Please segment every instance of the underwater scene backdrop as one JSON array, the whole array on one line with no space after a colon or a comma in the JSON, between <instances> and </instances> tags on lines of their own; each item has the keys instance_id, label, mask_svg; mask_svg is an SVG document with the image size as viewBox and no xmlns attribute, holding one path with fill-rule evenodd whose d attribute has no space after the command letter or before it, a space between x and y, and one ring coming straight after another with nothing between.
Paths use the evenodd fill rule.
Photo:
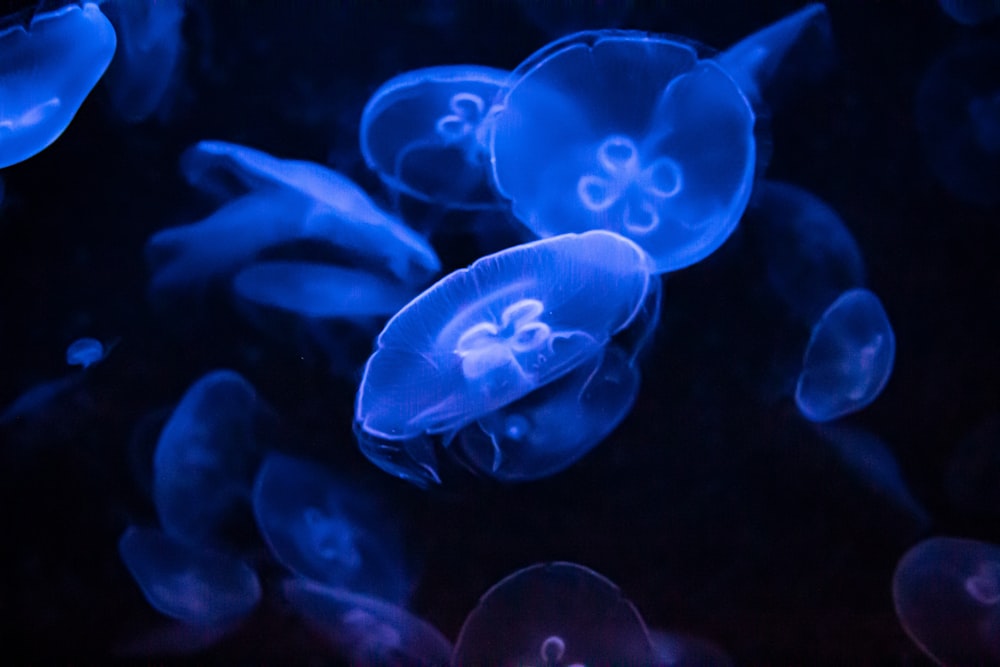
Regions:
<instances>
[{"instance_id":1,"label":"underwater scene backdrop","mask_svg":"<svg viewBox=\"0 0 1000 667\"><path fill-rule=\"evenodd\" d=\"M448 2L63 2L0 2L0 456L3 652L39 661L204 664L1000 664L1000 267L1000 7L991 0L867 2Z\"/></svg>"}]
</instances>

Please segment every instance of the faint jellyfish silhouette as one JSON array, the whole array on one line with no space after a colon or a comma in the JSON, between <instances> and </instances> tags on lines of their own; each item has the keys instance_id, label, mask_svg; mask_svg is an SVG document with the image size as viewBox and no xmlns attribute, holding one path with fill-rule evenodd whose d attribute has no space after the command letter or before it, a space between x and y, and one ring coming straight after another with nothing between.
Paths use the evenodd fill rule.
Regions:
<instances>
[{"instance_id":1,"label":"faint jellyfish silhouette","mask_svg":"<svg viewBox=\"0 0 1000 667\"><path fill-rule=\"evenodd\" d=\"M131 526L123 534L118 543L119 554L149 603L160 612L172 618L194 625L222 625L236 622L250 613L260 600L262 592L256 573L242 560L208 548L188 545L174 539L156 529Z\"/></svg>"},{"instance_id":2,"label":"faint jellyfish silhouette","mask_svg":"<svg viewBox=\"0 0 1000 667\"><path fill-rule=\"evenodd\" d=\"M208 373L189 387L160 434L153 460L153 500L165 533L178 540L198 545L225 546L244 526L244 514L248 514L253 477L264 449L271 444L274 415L244 378L233 371L219 370Z\"/></svg>"},{"instance_id":3,"label":"faint jellyfish silhouette","mask_svg":"<svg viewBox=\"0 0 1000 667\"><path fill-rule=\"evenodd\" d=\"M81 5L70 4L52 11L34 15L26 25L17 24L18 16L10 17L0 22L0 94L4 101L0 116L0 169L15 164L41 152L65 131L87 96L104 73L115 51L116 39L114 29L95 3L89 2Z\"/></svg>"},{"instance_id":4,"label":"faint jellyfish silhouette","mask_svg":"<svg viewBox=\"0 0 1000 667\"><path fill-rule=\"evenodd\" d=\"M544 667L609 664L655 664L654 653L644 622L635 608L612 582L592 570L572 563L557 562L533 565L509 575L486 592L466 619L455 643L451 665L488 664L535 665Z\"/></svg>"},{"instance_id":5,"label":"faint jellyfish silhouette","mask_svg":"<svg viewBox=\"0 0 1000 667\"><path fill-rule=\"evenodd\" d=\"M951 194L966 203L990 208L1000 203L1000 189L996 185L1000 180L1000 73L994 64L1000 59L1000 45L993 41L961 42L932 64L924 75L917 94L915 115L928 165L937 178Z\"/></svg>"},{"instance_id":6,"label":"faint jellyfish silhouette","mask_svg":"<svg viewBox=\"0 0 1000 667\"><path fill-rule=\"evenodd\" d=\"M655 664L659 667L731 667L736 663L720 648L707 640L678 633L650 629L649 635L656 657Z\"/></svg>"},{"instance_id":7,"label":"faint jellyfish silhouette","mask_svg":"<svg viewBox=\"0 0 1000 667\"><path fill-rule=\"evenodd\" d=\"M829 421L866 407L880 394L891 374L895 355L895 336L887 315L878 298L867 289L848 290L828 307L814 327L803 358L803 366L796 385L795 400L800 412L809 420L818 422Z\"/></svg>"},{"instance_id":8,"label":"faint jellyfish silhouette","mask_svg":"<svg viewBox=\"0 0 1000 667\"><path fill-rule=\"evenodd\" d=\"M253 507L259 529L277 560L294 573L328 585L345 588L357 593L374 595L389 602L404 602L410 591L410 584L403 561L402 539L394 523L374 498L344 481L336 478L317 464L279 454L270 454L258 472L253 491Z\"/></svg>"},{"instance_id":9,"label":"faint jellyfish silhouette","mask_svg":"<svg viewBox=\"0 0 1000 667\"><path fill-rule=\"evenodd\" d=\"M492 208L499 205L489 179L489 152L486 140L488 126L486 120L495 98L510 76L509 72L481 66L456 65L421 69L398 75L381 86L370 98L362 114L360 129L360 148L366 162L390 188L425 201L451 208L470 209Z\"/></svg>"},{"instance_id":10,"label":"faint jellyfish silhouette","mask_svg":"<svg viewBox=\"0 0 1000 667\"><path fill-rule=\"evenodd\" d=\"M433 626L402 608L379 599L360 594L352 590L328 586L305 579L289 579L282 584L283 595L291 607L302 616L308 626L341 657L349 659L352 664L386 664L447 665L452 652L452 644Z\"/></svg>"},{"instance_id":11,"label":"faint jellyfish silhouette","mask_svg":"<svg viewBox=\"0 0 1000 667\"><path fill-rule=\"evenodd\" d=\"M99 340L88 337L84 337L74 341L67 347L66 354L66 361L68 365L86 368L103 359L106 354L103 344Z\"/></svg>"},{"instance_id":12,"label":"faint jellyfish silhouette","mask_svg":"<svg viewBox=\"0 0 1000 667\"><path fill-rule=\"evenodd\" d=\"M996 0L938 0L939 5L944 13L957 22L969 26L976 25L990 20L1000 15L1000 1Z\"/></svg>"},{"instance_id":13,"label":"faint jellyfish silhouette","mask_svg":"<svg viewBox=\"0 0 1000 667\"><path fill-rule=\"evenodd\" d=\"M946 537L936 537L921 542L909 550L898 563L893 579L893 594L897 615L906 633L923 651L941 665L977 665L996 664L1000 659L1000 547L975 540Z\"/></svg>"}]
</instances>

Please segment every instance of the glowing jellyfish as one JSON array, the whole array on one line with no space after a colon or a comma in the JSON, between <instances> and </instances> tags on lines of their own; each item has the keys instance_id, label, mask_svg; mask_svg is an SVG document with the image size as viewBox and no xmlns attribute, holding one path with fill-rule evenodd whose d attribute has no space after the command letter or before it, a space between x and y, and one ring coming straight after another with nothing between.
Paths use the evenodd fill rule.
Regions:
<instances>
[{"instance_id":1,"label":"glowing jellyfish","mask_svg":"<svg viewBox=\"0 0 1000 667\"><path fill-rule=\"evenodd\" d=\"M249 509L250 491L261 452L269 443L272 414L253 388L243 377L232 371L220 370L205 375L188 389L161 432L154 455L153 500L165 532L174 538L194 544L225 545L230 532L242 525L240 511Z\"/></svg>"},{"instance_id":2,"label":"glowing jellyfish","mask_svg":"<svg viewBox=\"0 0 1000 667\"><path fill-rule=\"evenodd\" d=\"M897 615L905 631L919 647L941 665L984 665L1000 663L1000 547L979 541L947 537L936 537L921 542L907 552L898 563L893 579L893 594Z\"/></svg>"},{"instance_id":3,"label":"glowing jellyfish","mask_svg":"<svg viewBox=\"0 0 1000 667\"><path fill-rule=\"evenodd\" d=\"M16 164L42 151L63 133L89 93L101 77L115 53L116 39L114 29L95 3L70 4L53 11L35 15L27 26L12 23L12 19L7 19L7 27L0 26L0 97L4 100L0 112L0 168Z\"/></svg>"},{"instance_id":4,"label":"glowing jellyfish","mask_svg":"<svg viewBox=\"0 0 1000 667\"><path fill-rule=\"evenodd\" d=\"M103 359L106 355L108 351L100 341L94 338L84 337L74 341L67 347L66 354L66 361L68 365L86 368Z\"/></svg>"},{"instance_id":5,"label":"glowing jellyfish","mask_svg":"<svg viewBox=\"0 0 1000 667\"><path fill-rule=\"evenodd\" d=\"M366 162L390 188L429 202L441 204L448 207L469 209L495 207L498 201L489 181L489 151L486 145L487 118L494 100L509 76L509 72L481 66L442 66L407 72L387 81L371 97L362 114L360 133L361 150Z\"/></svg>"},{"instance_id":6,"label":"glowing jellyfish","mask_svg":"<svg viewBox=\"0 0 1000 667\"><path fill-rule=\"evenodd\" d=\"M600 231L579 235L567 235L522 245L482 258L467 269L454 272L424 292L393 317L377 339L376 350L367 362L356 401L356 431L387 442L363 448L376 464L390 455L395 445L428 434L452 435L463 427L568 374L585 363L648 308L647 298L652 290L651 261L638 246L615 234Z\"/></svg>"},{"instance_id":7,"label":"glowing jellyfish","mask_svg":"<svg viewBox=\"0 0 1000 667\"><path fill-rule=\"evenodd\" d=\"M1000 68L995 67L1000 58L1000 45L993 41L974 41L962 43L944 55L927 70L917 93L915 114L928 165L946 189L963 202L986 207L1000 204L1000 141Z\"/></svg>"},{"instance_id":8,"label":"glowing jellyfish","mask_svg":"<svg viewBox=\"0 0 1000 667\"><path fill-rule=\"evenodd\" d=\"M895 336L887 315L878 298L868 290L857 289L846 292L830 305L815 325L803 358L803 367L798 379L795 395L796 404L804 417L817 422L828 421L861 409L868 405L881 393L891 373L895 355Z\"/></svg>"},{"instance_id":9,"label":"glowing jellyfish","mask_svg":"<svg viewBox=\"0 0 1000 667\"><path fill-rule=\"evenodd\" d=\"M433 626L402 608L384 601L341 588L325 586L316 582L302 579L284 581L283 594L290 606L301 615L307 625L341 657L347 658L354 664L446 665L453 650L451 643Z\"/></svg>"},{"instance_id":10,"label":"glowing jellyfish","mask_svg":"<svg viewBox=\"0 0 1000 667\"><path fill-rule=\"evenodd\" d=\"M996 0L938 0L938 4L947 15L959 23L966 25L976 25L990 20L1000 15L1000 3Z\"/></svg>"},{"instance_id":11,"label":"glowing jellyfish","mask_svg":"<svg viewBox=\"0 0 1000 667\"><path fill-rule=\"evenodd\" d=\"M487 664L553 666L621 664L655 664L654 655L646 627L638 612L613 583L590 569L575 564L558 562L530 566L506 577L484 594L476 608L466 618L455 644L451 665Z\"/></svg>"},{"instance_id":12,"label":"glowing jellyfish","mask_svg":"<svg viewBox=\"0 0 1000 667\"><path fill-rule=\"evenodd\" d=\"M119 540L119 554L149 603L161 613L186 623L198 625L221 625L235 622L249 614L260 600L262 592L256 573L242 560L204 547L194 547L175 540L155 529L132 526L128 528Z\"/></svg>"},{"instance_id":13,"label":"glowing jellyfish","mask_svg":"<svg viewBox=\"0 0 1000 667\"><path fill-rule=\"evenodd\" d=\"M372 594L390 602L403 602L409 594L409 584L402 558L401 537L390 517L381 509L375 499L345 481L336 478L317 464L279 454L270 454L260 468L253 488L253 509L261 532L276 558L294 573L332 586L343 587L357 593Z\"/></svg>"},{"instance_id":14,"label":"glowing jellyfish","mask_svg":"<svg viewBox=\"0 0 1000 667\"><path fill-rule=\"evenodd\" d=\"M182 0L158 0L154 2L135 2L131 0L112 0L103 4L103 11L114 26L118 39L118 50L108 70L105 81L114 108L123 119L130 122L142 121L160 110L176 82L176 73L182 50L181 26L184 16L184 6Z\"/></svg>"}]
</instances>

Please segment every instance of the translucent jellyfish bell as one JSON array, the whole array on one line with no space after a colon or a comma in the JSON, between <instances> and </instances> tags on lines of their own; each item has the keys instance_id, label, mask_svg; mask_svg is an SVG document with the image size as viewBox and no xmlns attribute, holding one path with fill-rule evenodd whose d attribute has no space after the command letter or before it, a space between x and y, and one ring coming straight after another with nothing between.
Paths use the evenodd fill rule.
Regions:
<instances>
[{"instance_id":1,"label":"translucent jellyfish bell","mask_svg":"<svg viewBox=\"0 0 1000 667\"><path fill-rule=\"evenodd\" d=\"M486 142L488 125L486 121L495 98L509 77L509 72L481 66L463 65L427 68L404 73L383 84L371 97L362 114L360 130L361 150L366 162L390 188L425 201L452 208L471 209L496 207L498 202L489 180L489 152Z\"/></svg>"},{"instance_id":2,"label":"translucent jellyfish bell","mask_svg":"<svg viewBox=\"0 0 1000 667\"><path fill-rule=\"evenodd\" d=\"M633 239L653 257L657 272L676 270L699 261L719 247L733 231L749 199L755 166L754 114L746 98L730 75L712 60L700 60L693 46L640 32L604 31L579 33L548 45L516 68L510 87L498 102L491 138L494 180L499 193L510 200L514 215L539 236L603 228Z\"/></svg>"},{"instance_id":3,"label":"translucent jellyfish bell","mask_svg":"<svg viewBox=\"0 0 1000 667\"><path fill-rule=\"evenodd\" d=\"M817 422L828 421L861 409L868 405L881 393L891 373L895 356L895 335L882 304L874 294L864 289L854 289L846 292L830 305L814 327L803 358L803 367L798 379L795 395L796 404L804 417Z\"/></svg>"},{"instance_id":4,"label":"translucent jellyfish bell","mask_svg":"<svg viewBox=\"0 0 1000 667\"><path fill-rule=\"evenodd\" d=\"M654 654L645 624L635 608L612 582L590 569L571 563L559 562L533 565L508 576L486 592L466 619L456 641L451 662L453 666L479 664L554 666L626 664L643 665L655 664Z\"/></svg>"},{"instance_id":5,"label":"translucent jellyfish bell","mask_svg":"<svg viewBox=\"0 0 1000 667\"><path fill-rule=\"evenodd\" d=\"M905 631L916 644L941 665L984 665L1000 663L1000 547L979 541L937 536L919 543L904 555L897 565L893 580L893 594L897 615Z\"/></svg>"},{"instance_id":6,"label":"translucent jellyfish bell","mask_svg":"<svg viewBox=\"0 0 1000 667\"><path fill-rule=\"evenodd\" d=\"M115 51L116 39L113 27L93 2L81 5L69 4L56 10L35 15L27 26L0 21L0 99L4 100L0 113L0 169L18 163L40 152L58 138L68 126L85 99L105 71Z\"/></svg>"},{"instance_id":7,"label":"translucent jellyfish bell","mask_svg":"<svg viewBox=\"0 0 1000 667\"><path fill-rule=\"evenodd\" d=\"M390 440L402 440L428 433L452 432L566 374L596 353L614 334L628 325L640 310L651 287L650 260L640 248L620 236L602 231L578 235L567 235L514 247L480 259L467 269L454 272L421 294L392 318L377 339L375 353L368 359L358 392L355 417L359 428L371 435Z\"/></svg>"},{"instance_id":8,"label":"translucent jellyfish bell","mask_svg":"<svg viewBox=\"0 0 1000 667\"><path fill-rule=\"evenodd\" d=\"M106 353L103 345L99 340L92 338L86 337L75 340L67 347L66 354L66 361L68 365L78 365L86 368L103 359Z\"/></svg>"},{"instance_id":9,"label":"translucent jellyfish bell","mask_svg":"<svg viewBox=\"0 0 1000 667\"><path fill-rule=\"evenodd\" d=\"M357 593L371 594L391 602L403 602L409 594L409 583L402 557L403 551L400 534L375 500L345 481L337 479L317 464L279 454L270 454L260 468L253 488L253 508L261 533L277 559L294 573L322 583L345 588Z\"/></svg>"}]
</instances>

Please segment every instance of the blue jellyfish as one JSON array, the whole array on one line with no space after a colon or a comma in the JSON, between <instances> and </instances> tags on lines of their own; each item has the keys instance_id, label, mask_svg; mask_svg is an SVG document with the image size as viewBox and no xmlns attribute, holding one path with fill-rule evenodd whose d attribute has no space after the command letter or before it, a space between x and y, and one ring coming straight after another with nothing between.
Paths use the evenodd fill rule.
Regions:
<instances>
[{"instance_id":1,"label":"blue jellyfish","mask_svg":"<svg viewBox=\"0 0 1000 667\"><path fill-rule=\"evenodd\" d=\"M959 23L971 26L986 22L1000 15L1000 1L996 0L938 0L939 7L951 18Z\"/></svg>"},{"instance_id":2,"label":"blue jellyfish","mask_svg":"<svg viewBox=\"0 0 1000 667\"><path fill-rule=\"evenodd\" d=\"M224 625L234 623L249 614L261 599L262 590L256 574L252 568L240 559L205 547L195 547L173 539L156 529L130 526L121 537L118 546L120 556L149 603L160 612L172 618L194 625Z\"/></svg>"},{"instance_id":3,"label":"blue jellyfish","mask_svg":"<svg viewBox=\"0 0 1000 667\"><path fill-rule=\"evenodd\" d=\"M928 69L921 82L916 99L916 119L928 165L938 179L950 193L963 202L984 207L996 206L1000 201L1000 119L1000 68L995 67L1000 58L1000 45L995 41L973 41L962 43L945 54Z\"/></svg>"},{"instance_id":4,"label":"blue jellyfish","mask_svg":"<svg viewBox=\"0 0 1000 667\"><path fill-rule=\"evenodd\" d=\"M895 336L887 315L878 298L867 289L848 290L828 307L814 327L803 358L803 367L798 379L795 394L796 403L801 413L808 419L818 422L828 421L867 407L881 393L891 373L895 355Z\"/></svg>"},{"instance_id":5,"label":"blue jellyfish","mask_svg":"<svg viewBox=\"0 0 1000 667\"><path fill-rule=\"evenodd\" d=\"M224 547L234 526L241 526L240 511L248 508L253 480L262 452L270 443L273 415L249 382L233 371L219 370L205 375L189 387L160 434L153 460L153 501L165 532L173 538L190 543Z\"/></svg>"},{"instance_id":6,"label":"blue jellyfish","mask_svg":"<svg viewBox=\"0 0 1000 667\"><path fill-rule=\"evenodd\" d=\"M144 120L163 108L177 82L176 77L182 50L181 26L184 16L184 6L182 0L159 0L155 2L136 2L129 0L112 0L104 3L102 10L114 26L118 41L118 50L106 74L105 81L114 109L127 122L138 122Z\"/></svg>"},{"instance_id":7,"label":"blue jellyfish","mask_svg":"<svg viewBox=\"0 0 1000 667\"><path fill-rule=\"evenodd\" d=\"M258 472L253 491L253 507L258 527L275 557L291 571L307 578L358 593L370 594L394 603L405 601L411 589L402 557L402 540L391 519L370 495L343 480L338 479L317 464L279 454L270 454Z\"/></svg>"},{"instance_id":8,"label":"blue jellyfish","mask_svg":"<svg viewBox=\"0 0 1000 667\"><path fill-rule=\"evenodd\" d=\"M643 620L633 605L612 582L590 569L573 563L556 562L533 565L510 575L486 592L466 619L455 643L451 665L493 664L544 665L655 664L653 649Z\"/></svg>"},{"instance_id":9,"label":"blue jellyfish","mask_svg":"<svg viewBox=\"0 0 1000 667\"><path fill-rule=\"evenodd\" d=\"M897 616L906 633L923 651L941 665L984 665L1000 663L1000 547L979 541L949 537L936 537L921 542L909 550L900 560L895 571L892 588Z\"/></svg>"},{"instance_id":10,"label":"blue jellyfish","mask_svg":"<svg viewBox=\"0 0 1000 667\"><path fill-rule=\"evenodd\" d=\"M400 443L429 434L443 434L449 439L461 428L572 372L577 367L592 360L614 335L630 326L648 307L647 298L653 290L650 259L639 247L617 234L597 231L579 235L566 235L519 246L480 259L469 268L450 274L412 301L389 321L377 340L376 349L366 365L356 400L356 424L364 451L377 464L404 444L375 443L367 438Z\"/></svg>"},{"instance_id":11,"label":"blue jellyfish","mask_svg":"<svg viewBox=\"0 0 1000 667\"><path fill-rule=\"evenodd\" d=\"M486 141L488 125L486 121L495 98L510 76L509 72L481 66L442 66L407 72L387 81L371 97L362 114L360 129L361 152L366 162L390 188L428 202L437 203L450 208L474 209L496 207L497 199L489 180L489 153Z\"/></svg>"},{"instance_id":12,"label":"blue jellyfish","mask_svg":"<svg viewBox=\"0 0 1000 667\"><path fill-rule=\"evenodd\" d=\"M8 27L0 29L0 97L4 100L0 112L0 168L16 164L42 151L63 133L87 96L100 79L115 52L116 38L113 27L93 2L81 5L69 4L56 10L35 15L27 26L8 22Z\"/></svg>"},{"instance_id":13,"label":"blue jellyfish","mask_svg":"<svg viewBox=\"0 0 1000 667\"><path fill-rule=\"evenodd\" d=\"M107 352L101 342L95 338L84 337L74 341L67 347L66 354L66 361L68 365L74 366L78 365L84 368L88 367L104 358Z\"/></svg>"},{"instance_id":14,"label":"blue jellyfish","mask_svg":"<svg viewBox=\"0 0 1000 667\"><path fill-rule=\"evenodd\" d=\"M382 664L447 665L452 652L452 645L436 628L402 608L385 601L342 588L332 587L304 579L285 580L282 588L284 598L306 623L339 657L346 658L353 664Z\"/></svg>"}]
</instances>

